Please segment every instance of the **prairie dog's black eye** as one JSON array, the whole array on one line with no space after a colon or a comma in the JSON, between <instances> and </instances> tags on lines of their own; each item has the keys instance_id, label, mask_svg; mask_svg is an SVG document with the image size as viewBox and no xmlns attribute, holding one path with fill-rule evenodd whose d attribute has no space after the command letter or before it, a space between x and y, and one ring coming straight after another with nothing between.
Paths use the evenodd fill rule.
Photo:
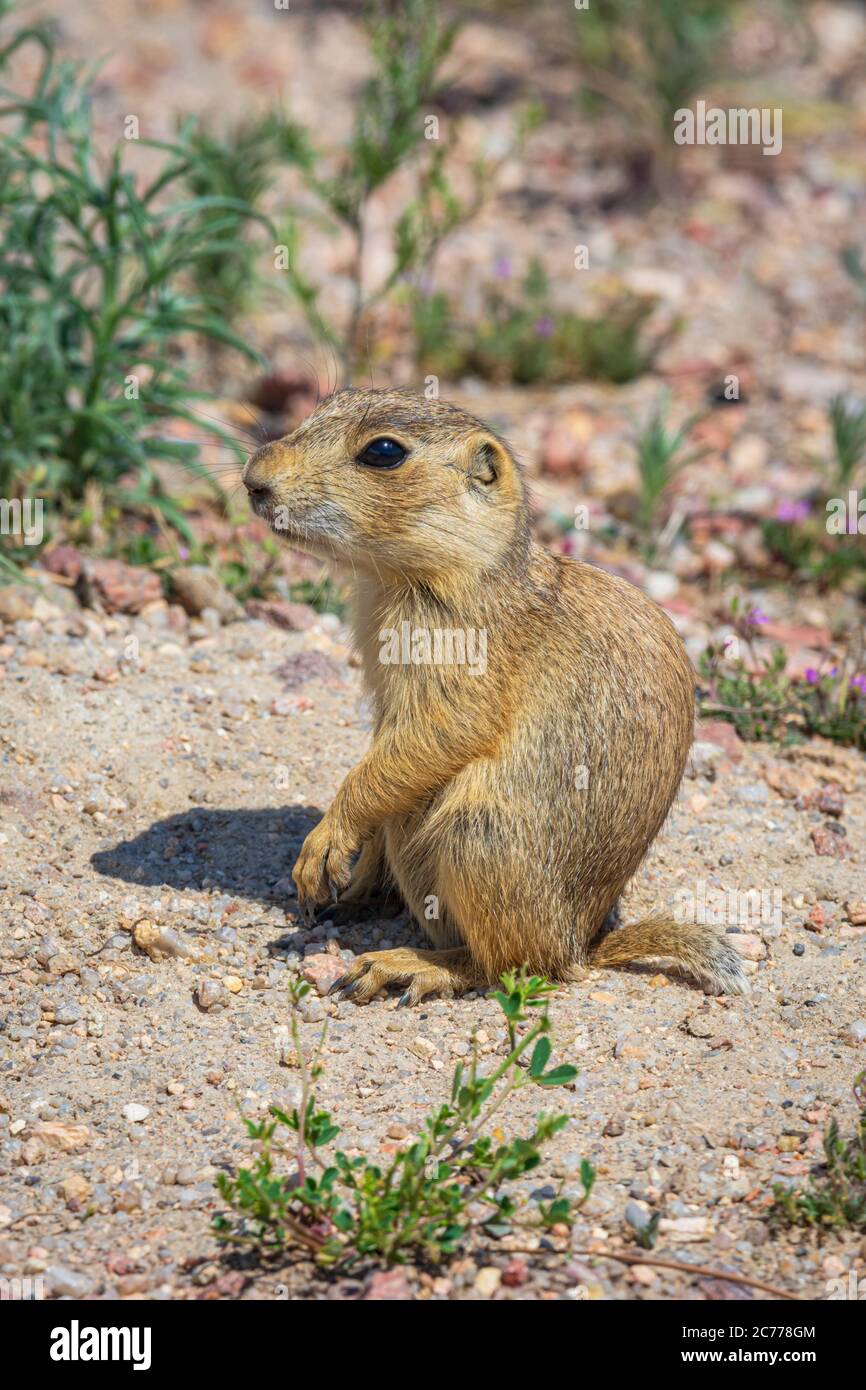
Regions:
<instances>
[{"instance_id":1,"label":"prairie dog's black eye","mask_svg":"<svg viewBox=\"0 0 866 1390\"><path fill-rule=\"evenodd\" d=\"M397 441L388 437L378 437L369 442L357 456L356 462L369 467L380 468L394 468L400 465L407 456L408 450Z\"/></svg>"}]
</instances>

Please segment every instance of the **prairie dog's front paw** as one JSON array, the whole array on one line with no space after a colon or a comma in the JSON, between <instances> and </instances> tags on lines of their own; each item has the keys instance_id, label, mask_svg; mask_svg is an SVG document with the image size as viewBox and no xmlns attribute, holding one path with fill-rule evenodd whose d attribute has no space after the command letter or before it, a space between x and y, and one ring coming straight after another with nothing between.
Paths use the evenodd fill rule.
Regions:
<instances>
[{"instance_id":1,"label":"prairie dog's front paw","mask_svg":"<svg viewBox=\"0 0 866 1390\"><path fill-rule=\"evenodd\" d=\"M351 878L351 859L356 848L338 829L334 822L326 815L307 837L303 845L292 874L297 890L299 903L306 915L338 894L348 886Z\"/></svg>"}]
</instances>

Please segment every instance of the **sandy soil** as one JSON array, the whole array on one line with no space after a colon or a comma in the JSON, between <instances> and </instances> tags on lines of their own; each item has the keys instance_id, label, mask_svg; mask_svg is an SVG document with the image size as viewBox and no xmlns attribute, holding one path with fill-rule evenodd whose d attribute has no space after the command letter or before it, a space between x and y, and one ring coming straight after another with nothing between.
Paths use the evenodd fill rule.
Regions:
<instances>
[{"instance_id":1,"label":"sandy soil","mask_svg":"<svg viewBox=\"0 0 866 1390\"><path fill-rule=\"evenodd\" d=\"M250 1152L238 1111L252 1115L296 1095L296 1074L280 1062L288 1018L287 973L327 948L344 954L407 938L405 920L305 930L295 915L286 877L302 839L366 744L367 727L343 632L332 617L297 635L249 620L210 630L157 602L142 617L107 617L70 608L67 590L6 630L2 690L2 1062L0 1270L42 1274L53 1293L161 1297L360 1296L363 1282L327 1284L302 1266L272 1274L223 1266L207 1225L218 1204L211 1181ZM861 757L811 743L789 762L723 737L731 751L702 737L672 820L624 904L624 916L673 902L676 892L757 887L768 895L764 922L743 924L740 941L754 989L746 999L716 1000L652 970L602 974L559 993L553 1011L562 1054L581 1068L578 1082L562 1099L572 1121L554 1143L534 1188L575 1172L584 1156L599 1166L599 1185L574 1232L575 1248L629 1249L640 1202L671 1220L654 1253L770 1280L809 1297L825 1297L826 1280L864 1263L858 1239L768 1233L769 1186L807 1173L829 1114L853 1124L852 1080L863 1061L866 1011L866 930L846 925L844 903L863 898L866 788ZM392 998L363 1008L314 997L304 1006L303 1037L311 1042L330 1015L323 1098L343 1127L342 1143L368 1154L384 1154L416 1127L478 1029L494 1054L502 1042L497 1005L477 996L397 1012ZM527 1280L507 1297L731 1297L732 1287L646 1267L632 1269L564 1252L527 1256ZM506 1263L503 1249L479 1250L439 1276L409 1271L402 1289L424 1297L485 1297L481 1269ZM817 856L810 833L831 818L789 798L818 779L841 791L847 860ZM143 918L171 928L190 955L153 962L133 944L132 929ZM516 1133L537 1105L535 1094L518 1097L504 1124ZM197 1002L204 981L217 982L211 1009ZM695 1215L706 1219L697 1242L687 1239Z\"/></svg>"}]
</instances>

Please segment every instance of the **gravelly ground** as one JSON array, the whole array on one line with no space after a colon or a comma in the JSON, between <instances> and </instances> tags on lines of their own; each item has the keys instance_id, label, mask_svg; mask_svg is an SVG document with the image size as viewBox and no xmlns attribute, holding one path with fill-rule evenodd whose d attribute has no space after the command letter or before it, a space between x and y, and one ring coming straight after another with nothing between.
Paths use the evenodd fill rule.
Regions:
<instances>
[{"instance_id":1,"label":"gravelly ground","mask_svg":"<svg viewBox=\"0 0 866 1390\"><path fill-rule=\"evenodd\" d=\"M2 913L0 1148L0 1273L44 1275L48 1292L103 1297L382 1296L376 1281L328 1282L302 1266L271 1273L224 1264L209 1231L215 1171L236 1164L249 1150L240 1117L294 1097L297 1073L279 1062L288 1016L285 978L311 950L355 951L406 938L404 920L307 931L296 920L286 878L303 837L365 745L367 726L344 633L332 617L299 634L248 621L210 628L158 603L136 619L81 612L60 587L7 629L0 651L0 822ZM560 992L553 1011L562 1053L582 1069L573 1091L560 1094L571 1117L533 1187L573 1173L584 1156L599 1166L599 1184L573 1235L576 1249L633 1249L624 1209L634 1199L674 1221L704 1216L703 1239L684 1242L685 1226L667 1227L654 1254L750 1274L811 1298L827 1297L826 1280L866 1266L859 1237L812 1239L768 1232L767 1193L773 1177L797 1178L813 1164L828 1115L853 1125L851 1085L866 1050L866 930L846 924L844 903L865 898L866 782L862 757L813 743L789 760L728 740L731 752L703 736L676 811L624 905L626 918L704 885L781 891L781 926L770 920L742 933L755 991L749 999L718 1001L652 970L605 974ZM469 997L396 1012L394 999L367 1006L312 1000L301 1028L311 1041L331 1015L322 1098L340 1120L345 1144L369 1154L387 1154L445 1089L474 1029L493 1053L501 1041L496 1004ZM703 1298L733 1296L733 1285L568 1253L526 1255L527 1279L498 1297ZM494 1247L441 1272L398 1275L396 1293L438 1297L488 1297L508 1254ZM767 780L791 794L824 781L842 791L847 860L817 856L810 833L831 818L778 793ZM197 957L152 961L132 945L131 929L142 918L170 927ZM534 1113L537 1096L517 1096L504 1126L516 1130ZM196 1003L201 983L230 979L207 1012ZM143 1120L124 1115L129 1105L147 1108Z\"/></svg>"},{"instance_id":2,"label":"gravelly ground","mask_svg":"<svg viewBox=\"0 0 866 1390\"><path fill-rule=\"evenodd\" d=\"M781 915L739 935L755 990L748 1000L717 1001L651 970L606 974L561 992L553 1010L562 1052L582 1068L574 1091L562 1095L573 1121L553 1144L537 1184L552 1183L592 1158L600 1182L574 1233L573 1249L528 1255L511 1288L497 1288L503 1247L480 1250L440 1272L329 1282L303 1265L270 1272L225 1263L209 1232L215 1172L249 1153L238 1110L259 1115L270 1101L293 1099L297 1073L279 1062L288 1019L285 974L327 945L327 926L310 935L296 921L286 882L298 847L369 736L343 632L328 621L297 635L248 621L211 629L157 603L138 619L86 613L60 588L6 627L0 645L0 1277L41 1276L53 1296L734 1298L734 1284L601 1258L603 1250L634 1250L626 1208L637 1201L670 1219L653 1254L761 1278L810 1298L826 1298L828 1280L866 1271L861 1238L785 1236L767 1227L771 1180L804 1178L831 1115L848 1131L855 1119L850 1083L866 1063L866 931L847 922L845 903L864 901L865 759L815 742L785 757L705 730L676 812L623 907L627 918L704 886L782 892ZM540 80L551 115L480 217L444 250L441 274L475 305L497 257L508 255L518 276L534 254L545 260L562 302L582 311L614 268L631 287L658 296L659 328L684 318L651 374L621 389L587 382L539 393L465 385L462 402L504 428L528 463L543 514L590 499L604 508L586 554L605 563L602 514L636 486L631 432L657 399L660 371L682 412L701 408L723 372L743 373L744 401L703 423L707 457L681 475L676 497L700 514L710 498L728 513L678 543L653 589L635 555L626 569L669 605L693 656L729 629L722 583L744 564L750 600L768 612L798 669L863 624L855 595L754 584L754 530L779 502L827 489L820 472L830 449L825 405L834 392L862 390L862 308L838 259L862 219L862 81L849 85L846 109L833 93L862 36L862 17L836 5L786 79L801 98L782 159L733 164L724 151L692 151L690 194L647 207L630 193L623 153L598 122L574 121L575 64L531 25L474 19L459 41L458 90L472 112L467 147L508 134L513 112L490 96L502 72ZM110 150L125 112L138 113L149 136L169 136L178 108L239 113L277 93L330 144L344 137L360 75L357 23L329 7L292 6L291 16L218 0L206 6L113 0L58 15L64 49L75 58L108 52L94 103L98 132ZM479 1029L492 1053L501 1045L497 1006L473 997L411 1011L314 1000L301 1031L311 1042L331 1015L323 1095L359 1152L387 1154L447 1086L452 1066ZM298 369L298 320L282 298L248 327L277 366ZM332 312L347 300L345 245L310 235L303 252ZM170 928L196 957L152 961L131 943L141 919ZM355 951L406 938L405 921L372 922L332 934L330 950ZM405 199L397 184L369 232L367 277L375 284L387 266L387 223ZM517 1132L533 1114L534 1095L516 1097L505 1127ZM592 245L592 271L569 274L576 235ZM842 793L811 810L796 800L824 784ZM198 989L210 980L220 998L209 1011L198 1007ZM825 849L845 839L846 860L817 855L811 832ZM756 64L753 28L742 37L747 73ZM699 1241L684 1241L692 1217L707 1219ZM395 379L416 381L417 371L403 360Z\"/></svg>"}]
</instances>

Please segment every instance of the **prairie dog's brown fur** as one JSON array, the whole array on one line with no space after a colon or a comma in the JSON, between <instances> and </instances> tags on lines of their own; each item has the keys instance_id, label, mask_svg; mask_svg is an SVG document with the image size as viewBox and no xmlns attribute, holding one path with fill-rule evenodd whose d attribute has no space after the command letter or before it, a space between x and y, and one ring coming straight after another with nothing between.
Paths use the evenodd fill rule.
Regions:
<instances>
[{"instance_id":1,"label":"prairie dog's brown fur","mask_svg":"<svg viewBox=\"0 0 866 1390\"><path fill-rule=\"evenodd\" d=\"M734 994L748 988L732 944L710 928L656 916L599 937L606 915L637 868L668 813L683 773L693 731L693 675L682 644L667 616L635 587L596 568L551 555L531 541L524 481L508 447L478 420L452 406L399 391L345 390L329 397L289 437L260 449L243 474L254 509L293 545L352 569L356 577L355 635L376 714L373 742L301 849L294 873L301 903L313 907L340 891L344 902L359 902L389 877L438 949L370 952L352 964L346 983L360 1001L391 983L405 984L408 1000L494 984L503 970L521 965L559 979L577 978L585 965L612 966L647 957L673 957L703 984ZM484 663L382 661L392 634L433 634L439 630L487 639ZM397 468L371 467L357 460L370 443L384 437L409 452Z\"/></svg>"}]
</instances>

